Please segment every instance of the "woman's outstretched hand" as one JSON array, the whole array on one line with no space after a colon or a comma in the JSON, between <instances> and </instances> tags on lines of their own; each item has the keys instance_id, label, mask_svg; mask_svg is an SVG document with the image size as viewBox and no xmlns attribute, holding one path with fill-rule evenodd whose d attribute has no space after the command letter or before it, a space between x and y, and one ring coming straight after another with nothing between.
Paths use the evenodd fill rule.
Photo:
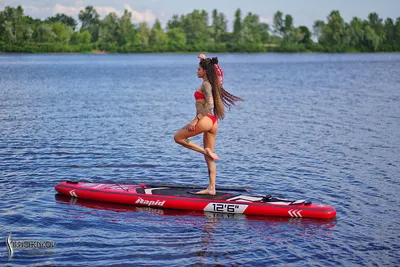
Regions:
<instances>
[{"instance_id":1,"label":"woman's outstretched hand","mask_svg":"<svg viewBox=\"0 0 400 267\"><path fill-rule=\"evenodd\" d=\"M191 132L195 130L196 125L198 121L199 120L195 119L191 121L188 125L188 131Z\"/></svg>"}]
</instances>

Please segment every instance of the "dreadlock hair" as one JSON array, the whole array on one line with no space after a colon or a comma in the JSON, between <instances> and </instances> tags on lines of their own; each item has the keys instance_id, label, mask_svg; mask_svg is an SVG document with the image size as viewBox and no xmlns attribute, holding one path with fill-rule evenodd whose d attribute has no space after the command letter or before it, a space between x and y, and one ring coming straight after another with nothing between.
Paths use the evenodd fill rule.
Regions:
<instances>
[{"instance_id":1,"label":"dreadlock hair","mask_svg":"<svg viewBox=\"0 0 400 267\"><path fill-rule=\"evenodd\" d=\"M217 70L215 66L218 64L218 60L218 57L208 58L200 61L200 67L206 71L206 76L208 80L212 87L212 93L214 101L214 114L217 118L223 120L225 112L224 111L224 106L228 107L229 111L232 106L235 106L235 102L240 101L245 101L241 98L233 95L226 91L222 86L219 79Z\"/></svg>"}]
</instances>

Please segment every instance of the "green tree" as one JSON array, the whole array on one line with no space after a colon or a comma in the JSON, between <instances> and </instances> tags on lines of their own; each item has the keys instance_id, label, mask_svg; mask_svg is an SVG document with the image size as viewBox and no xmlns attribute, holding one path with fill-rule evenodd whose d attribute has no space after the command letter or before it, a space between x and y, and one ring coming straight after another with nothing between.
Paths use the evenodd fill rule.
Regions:
<instances>
[{"instance_id":1,"label":"green tree","mask_svg":"<svg viewBox=\"0 0 400 267\"><path fill-rule=\"evenodd\" d=\"M242 23L241 13L241 9L237 9L235 13L235 17L233 29L233 38L236 42L240 40L241 39Z\"/></svg>"},{"instance_id":2,"label":"green tree","mask_svg":"<svg viewBox=\"0 0 400 267\"><path fill-rule=\"evenodd\" d=\"M244 41L247 42L253 43L262 44L263 40L263 39L267 39L266 35L267 33L265 32L267 25L265 24L260 23L258 15L253 14L250 12L245 18L243 22L243 26L242 29L244 32Z\"/></svg>"},{"instance_id":3,"label":"green tree","mask_svg":"<svg viewBox=\"0 0 400 267\"><path fill-rule=\"evenodd\" d=\"M81 10L78 17L82 24L81 26L81 30L91 29L90 28L91 26L99 23L99 15L93 6L88 6L84 9L86 10Z\"/></svg>"},{"instance_id":4,"label":"green tree","mask_svg":"<svg viewBox=\"0 0 400 267\"><path fill-rule=\"evenodd\" d=\"M118 17L116 13L112 12L107 15L100 23L98 41L103 44L116 44L118 39L118 33L117 35L118 27Z\"/></svg>"},{"instance_id":5,"label":"green tree","mask_svg":"<svg viewBox=\"0 0 400 267\"><path fill-rule=\"evenodd\" d=\"M248 44L252 43L253 44L261 44L261 39L259 27L259 19L258 15L252 14L251 12L246 15L246 16L243 21L242 28L242 33L243 39L242 41Z\"/></svg>"},{"instance_id":6,"label":"green tree","mask_svg":"<svg viewBox=\"0 0 400 267\"><path fill-rule=\"evenodd\" d=\"M73 32L72 36L71 37L70 43L74 45L88 45L90 42L92 37L91 36L90 32L87 30L83 30L78 32Z\"/></svg>"},{"instance_id":7,"label":"green tree","mask_svg":"<svg viewBox=\"0 0 400 267\"><path fill-rule=\"evenodd\" d=\"M33 18L29 16L25 16L25 33L23 39L24 37L24 43L26 44L35 42L34 37L35 32L38 26L42 24L43 22L39 19L33 19Z\"/></svg>"},{"instance_id":8,"label":"green tree","mask_svg":"<svg viewBox=\"0 0 400 267\"><path fill-rule=\"evenodd\" d=\"M99 17L100 17L96 10L95 10L93 6L88 6L83 10L81 10L78 17L82 24L80 30L89 30L90 33L92 37L92 42L96 42L98 40L99 32L99 26L100 22Z\"/></svg>"},{"instance_id":9,"label":"green tree","mask_svg":"<svg viewBox=\"0 0 400 267\"><path fill-rule=\"evenodd\" d=\"M326 47L328 47L330 51L337 52L344 51L346 38L345 22L341 16L339 11L335 10L330 13L328 17L328 22L323 28L321 36L319 42Z\"/></svg>"},{"instance_id":10,"label":"green tree","mask_svg":"<svg viewBox=\"0 0 400 267\"><path fill-rule=\"evenodd\" d=\"M5 31L4 24L5 22L4 11L0 11L0 42L5 40L3 40L3 39L5 35Z\"/></svg>"},{"instance_id":11,"label":"green tree","mask_svg":"<svg viewBox=\"0 0 400 267\"><path fill-rule=\"evenodd\" d=\"M384 27L382 21L382 20L377 13L373 12L375 13L370 13L368 16L368 20L370 27L374 30L376 35L378 39L378 46L381 46L385 39L385 34ZM374 51L376 51L375 48Z\"/></svg>"},{"instance_id":12,"label":"green tree","mask_svg":"<svg viewBox=\"0 0 400 267\"><path fill-rule=\"evenodd\" d=\"M182 29L178 28L172 28L174 29L170 29L167 34L168 36L168 44L169 50L174 52L181 51L186 51L187 40L185 32Z\"/></svg>"},{"instance_id":13,"label":"green tree","mask_svg":"<svg viewBox=\"0 0 400 267\"><path fill-rule=\"evenodd\" d=\"M32 26L28 24L26 27L24 37L25 43L29 43L31 42L33 38L34 30Z\"/></svg>"},{"instance_id":14,"label":"green tree","mask_svg":"<svg viewBox=\"0 0 400 267\"><path fill-rule=\"evenodd\" d=\"M258 15L249 12L243 20L241 28L241 32L239 42L236 44L238 51L258 52L264 51L264 45L270 41L269 30L269 25L265 23L261 23Z\"/></svg>"},{"instance_id":15,"label":"green tree","mask_svg":"<svg viewBox=\"0 0 400 267\"><path fill-rule=\"evenodd\" d=\"M283 35L283 39L286 44L290 44L298 42L298 40L302 40L304 37L304 36L300 30L295 30L294 26L293 25L293 18L291 15L287 14L285 17L284 24L284 26L282 30Z\"/></svg>"},{"instance_id":16,"label":"green tree","mask_svg":"<svg viewBox=\"0 0 400 267\"><path fill-rule=\"evenodd\" d=\"M283 18L283 14L282 12L278 10L274 15L273 20L273 25L274 33L278 35L279 36L284 36L285 30L285 22Z\"/></svg>"},{"instance_id":17,"label":"green tree","mask_svg":"<svg viewBox=\"0 0 400 267\"><path fill-rule=\"evenodd\" d=\"M150 30L147 22L140 22L138 28L137 33L136 44L139 45L140 49L145 50L147 50L148 46L149 46Z\"/></svg>"},{"instance_id":18,"label":"green tree","mask_svg":"<svg viewBox=\"0 0 400 267\"><path fill-rule=\"evenodd\" d=\"M73 31L71 27L64 24L60 22L54 22L56 23L52 23L53 31L55 35L54 41L66 44L68 44L72 35Z\"/></svg>"},{"instance_id":19,"label":"green tree","mask_svg":"<svg viewBox=\"0 0 400 267\"><path fill-rule=\"evenodd\" d=\"M51 24L46 23L42 23L42 24L38 26L36 30L34 35L36 42L43 43L50 43L55 41L57 37Z\"/></svg>"},{"instance_id":20,"label":"green tree","mask_svg":"<svg viewBox=\"0 0 400 267\"><path fill-rule=\"evenodd\" d=\"M368 20L369 24L371 27L376 33L379 37L382 37L384 34L383 25L382 20L377 13L373 12L375 13L370 13L368 16Z\"/></svg>"},{"instance_id":21,"label":"green tree","mask_svg":"<svg viewBox=\"0 0 400 267\"><path fill-rule=\"evenodd\" d=\"M184 17L182 23L184 32L185 32L187 40L187 44L189 45L191 50L195 51L199 51L208 42L210 38L208 28L208 13L204 10L200 11L195 9L192 13L190 13Z\"/></svg>"},{"instance_id":22,"label":"green tree","mask_svg":"<svg viewBox=\"0 0 400 267\"><path fill-rule=\"evenodd\" d=\"M285 17L284 24L284 34L289 34L294 30L293 21L293 17L291 15L287 14Z\"/></svg>"},{"instance_id":23,"label":"green tree","mask_svg":"<svg viewBox=\"0 0 400 267\"><path fill-rule=\"evenodd\" d=\"M152 51L160 51L158 52L166 51L167 49L168 42L168 38L167 34L165 34L162 28L160 21L156 19L155 23L154 23L150 33L149 42L150 48L151 46Z\"/></svg>"},{"instance_id":24,"label":"green tree","mask_svg":"<svg viewBox=\"0 0 400 267\"><path fill-rule=\"evenodd\" d=\"M12 23L9 21L5 21L3 24L5 36L4 40L8 43L12 43L16 42L16 36L14 32Z\"/></svg>"},{"instance_id":25,"label":"green tree","mask_svg":"<svg viewBox=\"0 0 400 267\"><path fill-rule=\"evenodd\" d=\"M260 23L258 29L259 27L259 33L261 38L261 42L264 44L265 44L269 43L271 38L269 32L270 32L270 28L268 24L266 23Z\"/></svg>"},{"instance_id":26,"label":"green tree","mask_svg":"<svg viewBox=\"0 0 400 267\"><path fill-rule=\"evenodd\" d=\"M400 51L400 17L396 19L395 30L395 40L394 44L395 48L396 51Z\"/></svg>"},{"instance_id":27,"label":"green tree","mask_svg":"<svg viewBox=\"0 0 400 267\"><path fill-rule=\"evenodd\" d=\"M123 16L119 19L119 23L117 31L118 39L118 44L122 46L127 44L131 44L135 42L136 32L135 27L131 22L132 15L130 11L125 10Z\"/></svg>"},{"instance_id":28,"label":"green tree","mask_svg":"<svg viewBox=\"0 0 400 267\"><path fill-rule=\"evenodd\" d=\"M52 17L47 18L45 21L45 22L50 23L59 22L71 27L74 31L76 29L77 23L75 19L71 17L64 14L60 14L60 13Z\"/></svg>"},{"instance_id":29,"label":"green tree","mask_svg":"<svg viewBox=\"0 0 400 267\"><path fill-rule=\"evenodd\" d=\"M349 24L346 25L347 37L348 38L347 42L350 48L355 48L353 49L361 50L362 48L361 46L364 39L364 29L362 20L357 17L354 17Z\"/></svg>"},{"instance_id":30,"label":"green tree","mask_svg":"<svg viewBox=\"0 0 400 267\"><path fill-rule=\"evenodd\" d=\"M395 25L392 19L391 18L387 18L384 24L385 39L384 42L385 45L388 46L388 50L391 51L394 49L394 45L396 37L396 34Z\"/></svg>"},{"instance_id":31,"label":"green tree","mask_svg":"<svg viewBox=\"0 0 400 267\"><path fill-rule=\"evenodd\" d=\"M302 43L307 46L309 46L312 42L311 37L311 33L308 28L309 27L304 26L300 26L298 29L298 31L301 36L301 38L296 38L296 39L298 43Z\"/></svg>"},{"instance_id":32,"label":"green tree","mask_svg":"<svg viewBox=\"0 0 400 267\"><path fill-rule=\"evenodd\" d=\"M364 29L364 43L370 52L371 51L377 51L380 43L380 38L376 33L374 29L368 24L367 23Z\"/></svg>"},{"instance_id":33,"label":"green tree","mask_svg":"<svg viewBox=\"0 0 400 267\"><path fill-rule=\"evenodd\" d=\"M172 19L168 21L167 26L167 30L170 30L178 28L178 29L182 29L182 24L181 20L178 15L173 15Z\"/></svg>"},{"instance_id":34,"label":"green tree","mask_svg":"<svg viewBox=\"0 0 400 267\"><path fill-rule=\"evenodd\" d=\"M23 7L19 6L15 8L7 6L1 13L0 18L0 34L2 31L4 35L2 39L7 42L12 43L23 43L25 39L26 31L27 27L26 22L26 18L23 13L24 13Z\"/></svg>"},{"instance_id":35,"label":"green tree","mask_svg":"<svg viewBox=\"0 0 400 267\"><path fill-rule=\"evenodd\" d=\"M318 20L314 22L313 27L313 34L317 39L318 40L319 40L322 34L324 26L325 26L325 22L321 20Z\"/></svg>"},{"instance_id":36,"label":"green tree","mask_svg":"<svg viewBox=\"0 0 400 267\"><path fill-rule=\"evenodd\" d=\"M222 13L218 13L218 12L215 8L212 13L212 24L211 29L212 27L212 35L214 42L218 43L222 41L223 36L226 34L227 30L227 21L225 15Z\"/></svg>"}]
</instances>

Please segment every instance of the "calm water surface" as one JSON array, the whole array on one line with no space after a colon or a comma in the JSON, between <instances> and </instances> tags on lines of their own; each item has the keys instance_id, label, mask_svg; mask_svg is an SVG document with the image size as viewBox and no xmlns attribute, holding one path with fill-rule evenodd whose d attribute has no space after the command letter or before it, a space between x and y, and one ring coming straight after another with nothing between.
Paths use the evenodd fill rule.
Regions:
<instances>
[{"instance_id":1,"label":"calm water surface","mask_svg":"<svg viewBox=\"0 0 400 267\"><path fill-rule=\"evenodd\" d=\"M193 93L200 83L196 76L197 55L0 55L0 237L3 241L11 232L13 240L53 240L57 246L47 250L15 250L11 260L4 242L0 247L0 265L11 266L108 266L366 266L398 266L400 262L400 178L400 54L349 54L345 55L291 54L219 55L220 63L225 72L225 87L232 93L247 100L230 111L221 123L216 148L222 160L218 164L218 185L252 187L258 193L270 193L332 205L337 209L337 219L332 221L302 220L221 215L130 207L72 200L55 195L54 185L63 180L87 180L97 182L132 183L155 182L207 184L207 169L201 156L176 145L172 135L195 115ZM194 141L202 142L198 136Z\"/></svg>"}]
</instances>

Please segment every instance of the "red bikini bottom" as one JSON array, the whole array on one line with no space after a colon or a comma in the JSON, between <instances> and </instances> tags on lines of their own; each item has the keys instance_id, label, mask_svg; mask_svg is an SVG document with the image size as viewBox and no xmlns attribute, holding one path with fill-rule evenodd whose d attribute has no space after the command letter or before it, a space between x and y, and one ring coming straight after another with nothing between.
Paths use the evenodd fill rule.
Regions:
<instances>
[{"instance_id":1,"label":"red bikini bottom","mask_svg":"<svg viewBox=\"0 0 400 267\"><path fill-rule=\"evenodd\" d=\"M206 114L206 116L210 118L212 121L214 125L217 120L216 116L215 116L211 114Z\"/></svg>"}]
</instances>

